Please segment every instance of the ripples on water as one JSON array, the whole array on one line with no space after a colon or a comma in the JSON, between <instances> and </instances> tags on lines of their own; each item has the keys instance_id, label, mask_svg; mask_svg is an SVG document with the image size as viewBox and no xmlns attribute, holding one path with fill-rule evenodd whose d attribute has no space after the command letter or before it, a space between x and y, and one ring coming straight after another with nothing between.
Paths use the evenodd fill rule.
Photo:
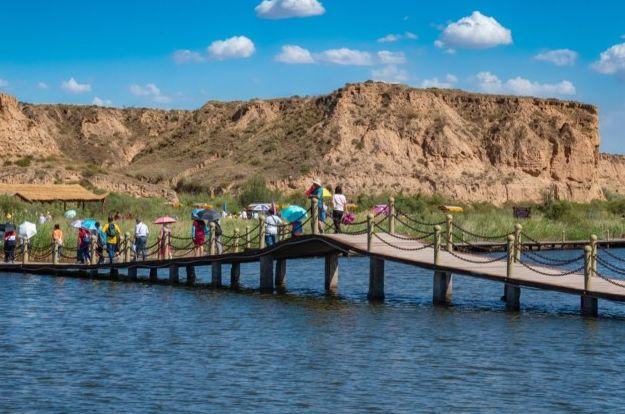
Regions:
<instances>
[{"instance_id":1,"label":"ripples on water","mask_svg":"<svg viewBox=\"0 0 625 414\"><path fill-rule=\"evenodd\" d=\"M452 307L431 306L431 272L398 264L386 263L386 304L367 304L368 263L367 259L340 259L340 297L326 297L323 292L323 260L288 261L286 295L261 295L255 292L235 293L230 291L34 276L0 275L0 411L39 413L68 412L410 412L485 412L622 411L625 397L622 387L624 376L625 305L600 300L600 319L580 318L578 296L523 289L521 313L507 313L500 299L503 284L455 276ZM242 266L242 284L253 289L258 285L258 264ZM208 281L209 273L201 269L198 279Z\"/></svg>"}]
</instances>

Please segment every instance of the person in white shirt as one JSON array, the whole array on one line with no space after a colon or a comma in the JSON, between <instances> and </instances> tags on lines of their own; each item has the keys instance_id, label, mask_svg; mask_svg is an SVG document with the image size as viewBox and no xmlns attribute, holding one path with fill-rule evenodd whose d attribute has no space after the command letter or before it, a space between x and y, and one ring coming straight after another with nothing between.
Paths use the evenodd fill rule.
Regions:
<instances>
[{"instance_id":1,"label":"person in white shirt","mask_svg":"<svg viewBox=\"0 0 625 414\"><path fill-rule=\"evenodd\" d=\"M38 220L40 225L41 225L45 224L46 220L46 218L42 212L39 216Z\"/></svg>"},{"instance_id":2,"label":"person in white shirt","mask_svg":"<svg viewBox=\"0 0 625 414\"><path fill-rule=\"evenodd\" d=\"M137 260L141 257L144 262L147 256L146 246L149 234L149 230L146 224L142 222L140 218L136 218L135 235L135 244L136 258Z\"/></svg>"},{"instance_id":3,"label":"person in white shirt","mask_svg":"<svg viewBox=\"0 0 625 414\"><path fill-rule=\"evenodd\" d=\"M346 198L343 194L341 186L336 186L334 194L332 198L333 209L332 216L334 225L335 233L341 233L341 228L340 228L343 216L346 211L346 206L347 202Z\"/></svg>"},{"instance_id":4,"label":"person in white shirt","mask_svg":"<svg viewBox=\"0 0 625 414\"><path fill-rule=\"evenodd\" d=\"M275 210L273 208L269 210L269 216L265 220L265 243L267 247L269 247L275 244L277 240L277 237L280 226L283 224L282 220L276 214Z\"/></svg>"}]
</instances>

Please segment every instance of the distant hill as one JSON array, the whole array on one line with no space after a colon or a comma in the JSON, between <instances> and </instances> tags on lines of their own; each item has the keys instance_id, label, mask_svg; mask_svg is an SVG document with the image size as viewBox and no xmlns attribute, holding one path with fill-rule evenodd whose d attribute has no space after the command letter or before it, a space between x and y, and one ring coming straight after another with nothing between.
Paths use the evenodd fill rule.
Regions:
<instances>
[{"instance_id":1,"label":"distant hill","mask_svg":"<svg viewBox=\"0 0 625 414\"><path fill-rule=\"evenodd\" d=\"M175 199L175 188L192 188L228 191L238 186L253 173L262 173L273 186L282 190L302 190L314 175L333 185L341 183L348 193L438 193L463 201L485 201L497 204L512 201L540 200L547 190L559 198L580 201L603 198L602 187L613 184L617 192L622 185L611 182L609 168L625 168L622 159L599 154L598 113L594 106L573 102L532 98L475 94L457 90L419 89L376 81L347 85L325 96L226 102L210 102L193 111L128 108L124 109L66 105L36 105L21 103L11 96L0 95L0 142L5 150L1 156L3 165L0 181L10 183L82 182L107 190L126 192L142 196L156 195Z\"/></svg>"}]
</instances>

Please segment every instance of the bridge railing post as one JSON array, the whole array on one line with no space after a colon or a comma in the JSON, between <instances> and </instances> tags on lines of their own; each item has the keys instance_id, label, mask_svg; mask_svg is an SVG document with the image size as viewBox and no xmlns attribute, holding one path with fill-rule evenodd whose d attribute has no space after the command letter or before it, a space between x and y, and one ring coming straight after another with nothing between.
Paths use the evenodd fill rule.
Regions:
<instances>
[{"instance_id":1,"label":"bridge railing post","mask_svg":"<svg viewBox=\"0 0 625 414\"><path fill-rule=\"evenodd\" d=\"M514 258L515 262L519 262L521 258L522 248L521 238L522 226L519 222L515 224L514 237Z\"/></svg>"},{"instance_id":2,"label":"bridge railing post","mask_svg":"<svg viewBox=\"0 0 625 414\"><path fill-rule=\"evenodd\" d=\"M446 250L448 251L452 251L453 247L453 216L449 213L446 217Z\"/></svg>"},{"instance_id":3,"label":"bridge railing post","mask_svg":"<svg viewBox=\"0 0 625 414\"><path fill-rule=\"evenodd\" d=\"M506 279L512 279L513 275L513 271L515 259L515 249L514 245L515 243L515 239L513 235L508 235L507 242L507 258Z\"/></svg>"},{"instance_id":4,"label":"bridge railing post","mask_svg":"<svg viewBox=\"0 0 625 414\"><path fill-rule=\"evenodd\" d=\"M584 247L584 292L581 296L581 314L587 316L598 316L598 299L588 295L592 287L593 263L592 253L593 249L589 244Z\"/></svg>"},{"instance_id":5,"label":"bridge railing post","mask_svg":"<svg viewBox=\"0 0 625 414\"><path fill-rule=\"evenodd\" d=\"M91 265L94 265L98 263L98 259L96 257L96 247L98 239L98 235L96 234L92 234L91 236L90 251Z\"/></svg>"},{"instance_id":6,"label":"bridge railing post","mask_svg":"<svg viewBox=\"0 0 625 414\"><path fill-rule=\"evenodd\" d=\"M435 225L434 228L434 256L433 260L435 266L439 264L439 259L441 243L441 229L440 225Z\"/></svg>"},{"instance_id":7,"label":"bridge railing post","mask_svg":"<svg viewBox=\"0 0 625 414\"><path fill-rule=\"evenodd\" d=\"M592 247L588 245L584 247L584 289L587 293L591 288L592 266Z\"/></svg>"},{"instance_id":8,"label":"bridge railing post","mask_svg":"<svg viewBox=\"0 0 625 414\"><path fill-rule=\"evenodd\" d=\"M131 250L130 235L127 231L124 235L124 239L123 244L124 254L123 258L124 262L128 262L131 256Z\"/></svg>"},{"instance_id":9,"label":"bridge railing post","mask_svg":"<svg viewBox=\"0 0 625 414\"><path fill-rule=\"evenodd\" d=\"M319 229L318 216L319 212L318 205L318 200L316 197L312 197L311 200L310 206L311 212L311 232L315 235L319 233Z\"/></svg>"},{"instance_id":10,"label":"bridge railing post","mask_svg":"<svg viewBox=\"0 0 625 414\"><path fill-rule=\"evenodd\" d=\"M53 243L53 263L54 265L58 265L59 263L59 246L57 241L55 240Z\"/></svg>"},{"instance_id":11,"label":"bridge railing post","mask_svg":"<svg viewBox=\"0 0 625 414\"><path fill-rule=\"evenodd\" d=\"M261 249L265 248L265 235L266 231L265 226L265 217L263 216L259 216L259 248Z\"/></svg>"},{"instance_id":12,"label":"bridge railing post","mask_svg":"<svg viewBox=\"0 0 625 414\"><path fill-rule=\"evenodd\" d=\"M395 198L393 197L389 197L388 203L389 211L389 218L388 216L389 224L389 233L393 234L395 233L396 211L395 202Z\"/></svg>"},{"instance_id":13,"label":"bridge railing post","mask_svg":"<svg viewBox=\"0 0 625 414\"><path fill-rule=\"evenodd\" d=\"M250 249L251 247L250 231L250 227L248 226L246 226L245 231L245 249Z\"/></svg>"},{"instance_id":14,"label":"bridge railing post","mask_svg":"<svg viewBox=\"0 0 625 414\"><path fill-rule=\"evenodd\" d=\"M597 236L593 233L590 237L591 255L591 276L592 278L595 274L597 269Z\"/></svg>"},{"instance_id":15,"label":"bridge railing post","mask_svg":"<svg viewBox=\"0 0 625 414\"><path fill-rule=\"evenodd\" d=\"M209 250L209 255L215 255L216 251L216 238L215 231L216 227L214 222L210 222L209 225L210 229Z\"/></svg>"},{"instance_id":16,"label":"bridge railing post","mask_svg":"<svg viewBox=\"0 0 625 414\"><path fill-rule=\"evenodd\" d=\"M372 246L372 242L374 230L374 228L373 221L374 217L371 213L367 215L367 251L371 252Z\"/></svg>"},{"instance_id":17,"label":"bridge railing post","mask_svg":"<svg viewBox=\"0 0 625 414\"><path fill-rule=\"evenodd\" d=\"M27 264L29 261L29 246L28 239L25 237L21 239L21 240L23 252L22 259L22 264Z\"/></svg>"},{"instance_id":18,"label":"bridge railing post","mask_svg":"<svg viewBox=\"0 0 625 414\"><path fill-rule=\"evenodd\" d=\"M234 242L233 246L234 250L234 253L238 253L239 252L240 234L239 228L235 228L234 233Z\"/></svg>"}]
</instances>

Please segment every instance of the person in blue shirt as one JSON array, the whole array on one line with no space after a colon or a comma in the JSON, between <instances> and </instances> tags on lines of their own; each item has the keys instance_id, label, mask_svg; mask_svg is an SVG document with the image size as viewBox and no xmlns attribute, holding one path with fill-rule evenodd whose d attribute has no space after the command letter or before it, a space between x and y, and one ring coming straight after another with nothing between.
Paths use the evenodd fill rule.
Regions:
<instances>
[{"instance_id":1,"label":"person in blue shirt","mask_svg":"<svg viewBox=\"0 0 625 414\"><path fill-rule=\"evenodd\" d=\"M314 179L312 185L309 197L317 199L318 219L318 227L320 233L324 233L324 229L326 217L326 210L324 209L323 198L323 194L324 190L319 179Z\"/></svg>"},{"instance_id":2,"label":"person in blue shirt","mask_svg":"<svg viewBox=\"0 0 625 414\"><path fill-rule=\"evenodd\" d=\"M95 232L96 236L97 234L96 254L98 257L98 265L103 264L105 259L104 256L104 247L106 244L106 235L103 231L99 222L95 222L95 226L96 227Z\"/></svg>"}]
</instances>

